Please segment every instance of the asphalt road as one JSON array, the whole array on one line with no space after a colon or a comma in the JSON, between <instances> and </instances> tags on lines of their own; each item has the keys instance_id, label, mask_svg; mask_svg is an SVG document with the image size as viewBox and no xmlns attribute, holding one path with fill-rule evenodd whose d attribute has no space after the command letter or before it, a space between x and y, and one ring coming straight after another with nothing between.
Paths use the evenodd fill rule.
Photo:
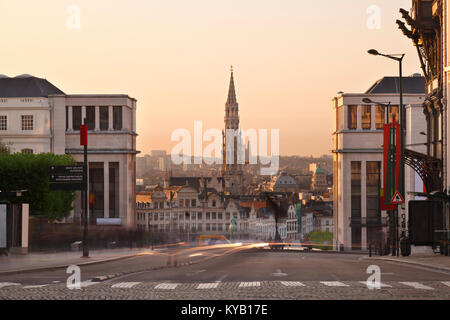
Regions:
<instances>
[{"instance_id":1,"label":"asphalt road","mask_svg":"<svg viewBox=\"0 0 450 320\"><path fill-rule=\"evenodd\" d=\"M128 259L88 266L81 267L83 285L81 290L69 290L66 286L67 274L62 270L36 272L4 276L0 276L0 299L182 299L213 299L249 300L256 299L409 299L450 299L450 274L433 270L385 261L364 260L362 256L351 254L325 253L280 252L244 247L203 250L173 251L156 254L144 255ZM368 267L375 264L380 270L381 287L377 289L369 289L366 282L370 275L367 271ZM102 277L112 275L102 281L90 281L96 277ZM173 264L175 252L177 256L177 266Z\"/></svg>"}]
</instances>

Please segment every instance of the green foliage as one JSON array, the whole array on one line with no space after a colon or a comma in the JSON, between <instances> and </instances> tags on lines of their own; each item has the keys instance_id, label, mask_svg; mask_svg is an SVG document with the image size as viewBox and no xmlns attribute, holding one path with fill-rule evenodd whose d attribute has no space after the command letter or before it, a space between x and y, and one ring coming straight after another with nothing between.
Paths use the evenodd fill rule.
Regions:
<instances>
[{"instance_id":1,"label":"green foliage","mask_svg":"<svg viewBox=\"0 0 450 320\"><path fill-rule=\"evenodd\" d=\"M329 232L315 231L311 233L310 233L308 237L309 241L313 244L317 244L312 247L324 250L332 250L333 244L333 233Z\"/></svg>"},{"instance_id":2,"label":"green foliage","mask_svg":"<svg viewBox=\"0 0 450 320\"><path fill-rule=\"evenodd\" d=\"M72 156L68 155L57 155L49 153L41 154L13 153L15 154L0 153L0 190L3 191L0 195L0 199L7 200L11 202L21 202L30 204L30 215L41 216L51 220L57 220L68 216L73 208L72 204L75 199L75 193L70 191L50 191L49 186L50 166L55 165L71 165L76 163ZM29 190L19 198L9 192L15 190Z\"/></svg>"},{"instance_id":3,"label":"green foliage","mask_svg":"<svg viewBox=\"0 0 450 320\"><path fill-rule=\"evenodd\" d=\"M1 141L0 142L0 154L5 153L9 153L9 149L8 146Z\"/></svg>"}]
</instances>

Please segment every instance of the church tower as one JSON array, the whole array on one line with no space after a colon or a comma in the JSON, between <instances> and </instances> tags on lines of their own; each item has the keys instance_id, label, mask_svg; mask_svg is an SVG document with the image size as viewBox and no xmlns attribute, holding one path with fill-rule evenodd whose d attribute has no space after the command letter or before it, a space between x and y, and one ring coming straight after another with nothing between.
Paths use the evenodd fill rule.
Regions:
<instances>
[{"instance_id":1,"label":"church tower","mask_svg":"<svg viewBox=\"0 0 450 320\"><path fill-rule=\"evenodd\" d=\"M239 111L238 104L236 96L232 65L231 68L231 74L227 101L225 105L225 129L222 133L223 137L223 162L222 175L225 181L225 194L228 195L236 196L244 194L243 177L243 165L245 161L245 150L243 150L243 146L242 139L239 128ZM242 159L237 155L241 155Z\"/></svg>"}]
</instances>

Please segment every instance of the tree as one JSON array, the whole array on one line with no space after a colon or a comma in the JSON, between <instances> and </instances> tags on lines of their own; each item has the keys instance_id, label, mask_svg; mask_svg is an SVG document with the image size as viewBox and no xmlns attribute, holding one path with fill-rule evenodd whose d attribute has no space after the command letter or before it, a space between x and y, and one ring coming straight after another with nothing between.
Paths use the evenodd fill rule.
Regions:
<instances>
[{"instance_id":1,"label":"tree","mask_svg":"<svg viewBox=\"0 0 450 320\"><path fill-rule=\"evenodd\" d=\"M21 202L30 204L30 215L35 216L41 216L53 221L67 217L73 209L73 203L76 197L74 192L70 191L50 191L49 186L50 166L55 165L72 165L76 163L72 156L68 155L57 155L50 153L35 154L21 153L8 154L4 152L0 152L0 191L0 200L7 200L13 203ZM16 197L15 190L27 190L20 198Z\"/></svg>"},{"instance_id":2,"label":"tree","mask_svg":"<svg viewBox=\"0 0 450 320\"><path fill-rule=\"evenodd\" d=\"M0 154L5 153L9 153L10 151L7 145L5 144L1 141L0 142Z\"/></svg>"}]
</instances>

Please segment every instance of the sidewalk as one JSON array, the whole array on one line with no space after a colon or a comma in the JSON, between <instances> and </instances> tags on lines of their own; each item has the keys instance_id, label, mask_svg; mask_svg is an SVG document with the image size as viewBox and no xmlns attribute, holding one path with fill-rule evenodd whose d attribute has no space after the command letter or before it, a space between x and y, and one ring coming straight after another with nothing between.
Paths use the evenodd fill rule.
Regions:
<instances>
[{"instance_id":1,"label":"sidewalk","mask_svg":"<svg viewBox=\"0 0 450 320\"><path fill-rule=\"evenodd\" d=\"M423 267L440 271L450 272L450 256L443 255L430 253L416 253L408 257L404 257L400 255L399 257L393 256L375 256L369 257L365 255L364 260L380 260L389 261L417 266Z\"/></svg>"},{"instance_id":2,"label":"sidewalk","mask_svg":"<svg viewBox=\"0 0 450 320\"><path fill-rule=\"evenodd\" d=\"M150 249L107 249L103 250L90 250L90 258L82 258L82 251L55 253L32 253L25 255L19 255L11 254L8 256L0 256L0 274L4 274L19 273L36 270L45 270L61 268L65 268L70 265L78 265L78 266L98 263L123 259L135 256L141 253L151 251Z\"/></svg>"}]
</instances>

